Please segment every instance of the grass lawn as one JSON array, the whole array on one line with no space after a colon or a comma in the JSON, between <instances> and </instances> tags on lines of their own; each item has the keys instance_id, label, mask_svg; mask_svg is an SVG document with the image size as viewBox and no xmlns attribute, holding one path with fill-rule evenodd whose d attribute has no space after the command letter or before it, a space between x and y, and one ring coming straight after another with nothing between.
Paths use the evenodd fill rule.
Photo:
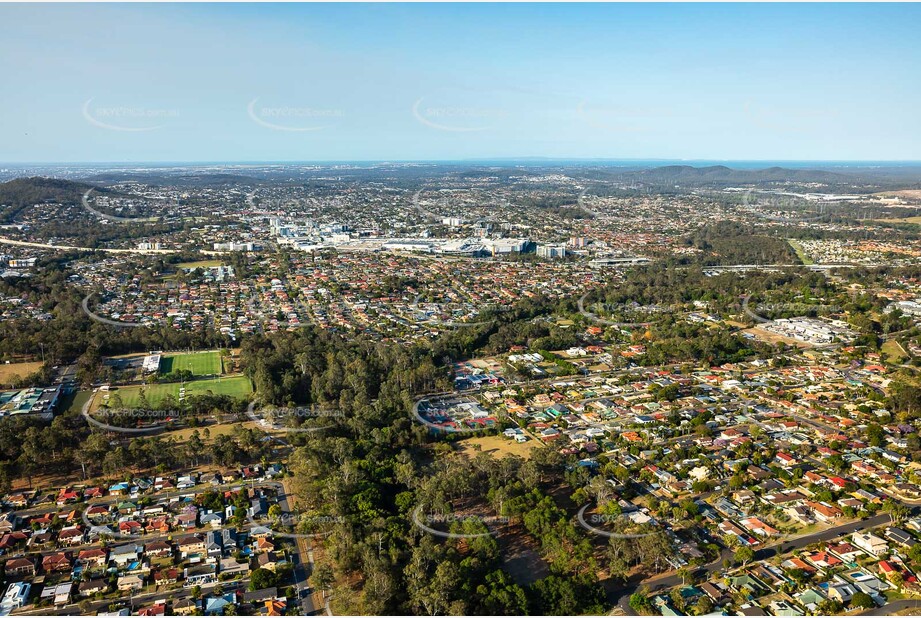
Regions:
<instances>
[{"instance_id":1,"label":"grass lawn","mask_svg":"<svg viewBox=\"0 0 921 618\"><path fill-rule=\"evenodd\" d=\"M237 398L244 398L250 395L253 391L251 383L246 376L231 376L218 379L208 379L191 381L184 384L186 396L203 395L209 392L216 395L226 395ZM152 407L157 407L169 394L178 400L179 395L180 383L147 385L143 387L148 404ZM121 398L123 406L127 408L138 407L141 390L141 386L126 386L110 390L110 401L116 392ZM98 407L103 401L104 393L99 392L93 407Z\"/></svg>"},{"instance_id":2,"label":"grass lawn","mask_svg":"<svg viewBox=\"0 0 921 618\"><path fill-rule=\"evenodd\" d=\"M469 457L475 457L478 452L473 445L478 445L482 452L488 453L494 457L500 458L508 454L518 455L525 459L529 458L532 450L537 444L533 439L529 439L529 441L524 443L519 443L512 439L505 438L504 436L485 436L481 437L464 439L457 442L457 448L459 452Z\"/></svg>"},{"instance_id":3,"label":"grass lawn","mask_svg":"<svg viewBox=\"0 0 921 618\"><path fill-rule=\"evenodd\" d=\"M93 393L90 391L78 391L76 392L62 397L59 409L68 412L81 412L84 404L92 397Z\"/></svg>"},{"instance_id":4,"label":"grass lawn","mask_svg":"<svg viewBox=\"0 0 921 618\"><path fill-rule=\"evenodd\" d=\"M24 378L40 370L43 365L39 360L35 362L28 362L4 364L0 364L0 385L5 385L12 384L18 378Z\"/></svg>"},{"instance_id":5,"label":"grass lawn","mask_svg":"<svg viewBox=\"0 0 921 618\"><path fill-rule=\"evenodd\" d=\"M176 269L208 268L222 266L223 262L220 260L199 260L201 261L185 262L174 265Z\"/></svg>"},{"instance_id":6,"label":"grass lawn","mask_svg":"<svg viewBox=\"0 0 921 618\"><path fill-rule=\"evenodd\" d=\"M209 351L203 352L186 354L168 355L164 356L161 360L160 373L165 374L180 370L190 370L195 376L218 375L222 374L222 360L219 351Z\"/></svg>"},{"instance_id":7,"label":"grass lawn","mask_svg":"<svg viewBox=\"0 0 921 618\"><path fill-rule=\"evenodd\" d=\"M898 342L893 340L890 340L883 343L881 347L881 350L887 361L896 364L905 362L909 358L908 356Z\"/></svg>"},{"instance_id":8,"label":"grass lawn","mask_svg":"<svg viewBox=\"0 0 921 618\"><path fill-rule=\"evenodd\" d=\"M801 244L797 241L793 239L787 239L788 244L793 248L801 262L805 265L813 265L814 261L805 253L804 249Z\"/></svg>"},{"instance_id":9,"label":"grass lawn","mask_svg":"<svg viewBox=\"0 0 921 618\"><path fill-rule=\"evenodd\" d=\"M899 224L921 224L921 216L916 216L912 217L901 218L885 219L878 219L874 221L882 223Z\"/></svg>"},{"instance_id":10,"label":"grass lawn","mask_svg":"<svg viewBox=\"0 0 921 618\"><path fill-rule=\"evenodd\" d=\"M248 429L257 428L257 422L244 422L242 423L226 423L213 425L209 425L205 427L186 428L178 430L165 432L159 435L163 438L173 438L182 442L187 441L197 429L204 443L213 442L216 437L220 435L228 435L232 434L236 427L242 426ZM208 429L210 438L206 440L203 435L206 427Z\"/></svg>"}]
</instances>

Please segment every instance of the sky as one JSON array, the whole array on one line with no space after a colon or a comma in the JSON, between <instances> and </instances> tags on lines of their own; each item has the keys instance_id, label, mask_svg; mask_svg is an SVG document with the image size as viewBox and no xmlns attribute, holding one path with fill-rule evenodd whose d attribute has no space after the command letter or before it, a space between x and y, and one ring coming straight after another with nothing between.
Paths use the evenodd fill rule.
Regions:
<instances>
[{"instance_id":1,"label":"sky","mask_svg":"<svg viewBox=\"0 0 921 618\"><path fill-rule=\"evenodd\" d=\"M731 160L921 160L921 41L917 34L920 4L0 4L0 162L135 162L451 160L530 157L571 158Z\"/></svg>"}]
</instances>

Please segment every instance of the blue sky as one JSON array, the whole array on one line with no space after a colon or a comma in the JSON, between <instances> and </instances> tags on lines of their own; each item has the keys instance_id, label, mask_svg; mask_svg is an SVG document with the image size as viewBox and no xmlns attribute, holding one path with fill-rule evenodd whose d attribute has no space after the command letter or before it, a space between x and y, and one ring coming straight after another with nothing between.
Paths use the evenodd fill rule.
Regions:
<instances>
[{"instance_id":1,"label":"blue sky","mask_svg":"<svg viewBox=\"0 0 921 618\"><path fill-rule=\"evenodd\" d=\"M0 54L4 87L0 93L0 162L427 160L506 157L809 160L921 160L921 45L918 41L921 5L807 4L499 4L178 5L174 4L0 5Z\"/></svg>"}]
</instances>

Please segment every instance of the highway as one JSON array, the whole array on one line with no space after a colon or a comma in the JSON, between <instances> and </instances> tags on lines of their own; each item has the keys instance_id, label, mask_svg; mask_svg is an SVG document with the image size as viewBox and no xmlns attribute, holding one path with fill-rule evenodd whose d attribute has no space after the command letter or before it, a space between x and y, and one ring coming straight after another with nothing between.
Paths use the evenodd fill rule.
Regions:
<instances>
[{"instance_id":1,"label":"highway","mask_svg":"<svg viewBox=\"0 0 921 618\"><path fill-rule=\"evenodd\" d=\"M0 244L29 247L62 251L74 251L101 252L117 254L174 254L183 251L188 251L202 254L203 255L223 255L227 252L201 249L151 249L147 250L123 248L91 247L84 247L33 242L16 240L5 237L0 237Z\"/></svg>"}]
</instances>

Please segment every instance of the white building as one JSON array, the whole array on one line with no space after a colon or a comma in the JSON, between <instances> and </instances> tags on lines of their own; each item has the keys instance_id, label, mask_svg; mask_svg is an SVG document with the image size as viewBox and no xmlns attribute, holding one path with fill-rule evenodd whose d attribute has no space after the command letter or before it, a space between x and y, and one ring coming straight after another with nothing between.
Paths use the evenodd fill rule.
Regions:
<instances>
[{"instance_id":1,"label":"white building","mask_svg":"<svg viewBox=\"0 0 921 618\"><path fill-rule=\"evenodd\" d=\"M536 250L538 257L549 259L560 258L567 256L567 251L565 245L547 245L539 245Z\"/></svg>"},{"instance_id":2,"label":"white building","mask_svg":"<svg viewBox=\"0 0 921 618\"><path fill-rule=\"evenodd\" d=\"M19 609L28 604L28 599L31 588L31 584L27 582L13 582L8 587L0 603L0 615L5 616L10 614L14 610Z\"/></svg>"},{"instance_id":3,"label":"white building","mask_svg":"<svg viewBox=\"0 0 921 618\"><path fill-rule=\"evenodd\" d=\"M214 243L213 245L214 251L257 251L262 248L251 242L244 242L240 243L230 242L224 243Z\"/></svg>"},{"instance_id":4,"label":"white building","mask_svg":"<svg viewBox=\"0 0 921 618\"><path fill-rule=\"evenodd\" d=\"M515 239L503 238L501 239L494 239L485 241L484 244L491 250L494 255L517 253L522 252L529 243L529 239Z\"/></svg>"},{"instance_id":5,"label":"white building","mask_svg":"<svg viewBox=\"0 0 921 618\"><path fill-rule=\"evenodd\" d=\"M154 373L159 371L161 360L161 354L157 353L155 354L151 354L145 357L143 363L143 371L146 373Z\"/></svg>"},{"instance_id":6,"label":"white building","mask_svg":"<svg viewBox=\"0 0 921 618\"><path fill-rule=\"evenodd\" d=\"M852 538L852 544L857 547L869 553L874 556L882 555L888 551L888 543L883 539L871 533L855 533Z\"/></svg>"}]
</instances>

